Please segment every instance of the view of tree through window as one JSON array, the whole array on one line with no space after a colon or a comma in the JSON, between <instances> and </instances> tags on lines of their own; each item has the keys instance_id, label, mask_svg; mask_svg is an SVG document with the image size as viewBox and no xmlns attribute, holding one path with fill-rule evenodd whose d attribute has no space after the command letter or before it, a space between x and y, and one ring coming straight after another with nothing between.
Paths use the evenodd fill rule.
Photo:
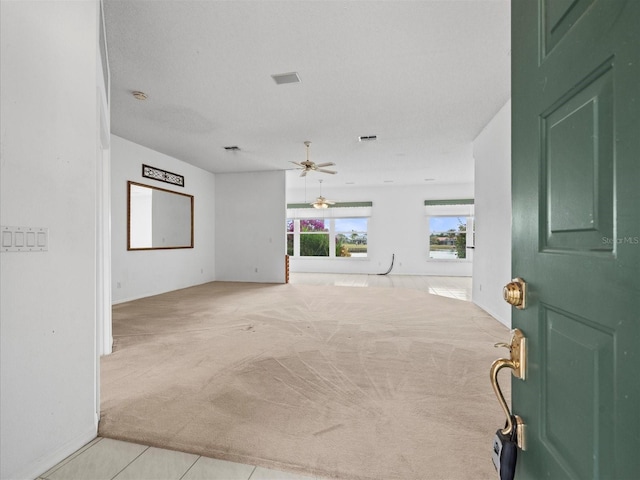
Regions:
<instances>
[{"instance_id":1,"label":"view of tree through window","mask_svg":"<svg viewBox=\"0 0 640 480\"><path fill-rule=\"evenodd\" d=\"M294 255L294 228L295 228L293 219L287 219L287 234L286 238L287 242L287 255L292 256Z\"/></svg>"},{"instance_id":2,"label":"view of tree through window","mask_svg":"<svg viewBox=\"0 0 640 480\"><path fill-rule=\"evenodd\" d=\"M329 256L329 230L325 223L325 219L304 219L300 221L300 256Z\"/></svg>"},{"instance_id":3,"label":"view of tree through window","mask_svg":"<svg viewBox=\"0 0 640 480\"><path fill-rule=\"evenodd\" d=\"M334 220L335 222L336 256L349 257L367 257L367 218L338 218Z\"/></svg>"},{"instance_id":4,"label":"view of tree through window","mask_svg":"<svg viewBox=\"0 0 640 480\"><path fill-rule=\"evenodd\" d=\"M429 258L434 259L466 259L467 232L467 217L451 216L432 216L430 219Z\"/></svg>"},{"instance_id":5,"label":"view of tree through window","mask_svg":"<svg viewBox=\"0 0 640 480\"><path fill-rule=\"evenodd\" d=\"M367 257L367 218L337 218L335 219L287 219L287 254L291 256L310 257Z\"/></svg>"}]
</instances>

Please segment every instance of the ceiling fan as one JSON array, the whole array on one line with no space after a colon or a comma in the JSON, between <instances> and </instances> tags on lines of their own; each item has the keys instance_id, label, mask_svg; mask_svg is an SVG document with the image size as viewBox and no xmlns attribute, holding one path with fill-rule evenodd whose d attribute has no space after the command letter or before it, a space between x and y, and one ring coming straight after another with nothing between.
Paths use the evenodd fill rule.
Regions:
<instances>
[{"instance_id":1,"label":"ceiling fan","mask_svg":"<svg viewBox=\"0 0 640 480\"><path fill-rule=\"evenodd\" d=\"M304 141L307 151L307 157L306 161L300 162L290 162L298 166L302 171L300 176L302 177L306 176L308 172L313 171L324 173L332 174L336 174L337 172L333 170L328 170L323 167L332 166L336 164L332 162L329 162L317 164L309 160L309 151L310 141Z\"/></svg>"},{"instance_id":2,"label":"ceiling fan","mask_svg":"<svg viewBox=\"0 0 640 480\"><path fill-rule=\"evenodd\" d=\"M314 202L309 205L311 205L315 208L320 209L325 209L329 207L330 205L334 205L336 203L333 201L327 200L326 198L322 196L321 191L322 180L319 180L320 186L320 194L319 196Z\"/></svg>"}]
</instances>

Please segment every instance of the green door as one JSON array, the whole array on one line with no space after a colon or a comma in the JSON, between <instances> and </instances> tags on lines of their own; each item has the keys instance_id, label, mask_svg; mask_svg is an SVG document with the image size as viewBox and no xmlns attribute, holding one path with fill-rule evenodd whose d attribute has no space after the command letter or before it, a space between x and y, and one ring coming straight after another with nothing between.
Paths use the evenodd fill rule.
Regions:
<instances>
[{"instance_id":1,"label":"green door","mask_svg":"<svg viewBox=\"0 0 640 480\"><path fill-rule=\"evenodd\" d=\"M513 326L521 329L529 341L527 381L512 379L513 413L521 415L527 426L527 450L520 453L516 479L640 479L640 41L640 0L512 0L512 114L513 276L522 277L528 284L527 309L513 311Z\"/></svg>"}]
</instances>

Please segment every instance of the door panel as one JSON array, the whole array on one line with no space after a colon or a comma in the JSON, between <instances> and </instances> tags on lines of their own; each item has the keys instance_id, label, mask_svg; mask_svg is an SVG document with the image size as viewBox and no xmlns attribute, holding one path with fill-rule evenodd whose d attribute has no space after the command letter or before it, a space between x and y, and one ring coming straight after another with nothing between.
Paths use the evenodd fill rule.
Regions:
<instances>
[{"instance_id":1,"label":"door panel","mask_svg":"<svg viewBox=\"0 0 640 480\"><path fill-rule=\"evenodd\" d=\"M555 310L551 306L541 304L543 335L541 339L541 348L546 358L545 369L541 374L542 407L541 412L541 437L549 452L564 464L565 470L572 472L575 478L587 479L592 477L592 472L599 470L595 462L612 444L611 429L613 418L613 377L615 372L613 362L613 335L611 331L603 331L601 327L586 319ZM567 374L573 377L570 388L565 387ZM608 472L609 479L612 472Z\"/></svg>"},{"instance_id":2,"label":"door panel","mask_svg":"<svg viewBox=\"0 0 640 480\"><path fill-rule=\"evenodd\" d=\"M513 277L523 277L529 287L527 309L513 311L513 326L521 329L529 341L527 381L512 381L512 409L527 423L527 449L519 455L517 479L636 479L640 471L640 333L640 95L640 0L512 0L512 115Z\"/></svg>"},{"instance_id":3,"label":"door panel","mask_svg":"<svg viewBox=\"0 0 640 480\"><path fill-rule=\"evenodd\" d=\"M542 51L541 58L544 58L563 38L571 28L587 10L594 0L546 0L540 3L540 16L544 37L541 43Z\"/></svg>"},{"instance_id":4,"label":"door panel","mask_svg":"<svg viewBox=\"0 0 640 480\"><path fill-rule=\"evenodd\" d=\"M611 252L613 246L602 242L602 237L613 238L613 146L612 65L609 60L561 99L558 105L554 105L550 111L542 113L542 190L540 194L545 236L542 240L543 250L561 249L574 251Z\"/></svg>"}]
</instances>

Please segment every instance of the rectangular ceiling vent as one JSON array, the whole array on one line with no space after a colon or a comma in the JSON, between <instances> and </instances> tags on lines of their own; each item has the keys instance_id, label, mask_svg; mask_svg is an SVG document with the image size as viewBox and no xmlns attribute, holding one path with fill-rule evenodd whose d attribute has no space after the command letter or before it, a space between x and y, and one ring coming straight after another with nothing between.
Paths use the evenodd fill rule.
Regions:
<instances>
[{"instance_id":1,"label":"rectangular ceiling vent","mask_svg":"<svg viewBox=\"0 0 640 480\"><path fill-rule=\"evenodd\" d=\"M277 74L271 75L277 85L293 83L297 83L301 82L300 78L297 72L291 72L289 73Z\"/></svg>"},{"instance_id":2,"label":"rectangular ceiling vent","mask_svg":"<svg viewBox=\"0 0 640 480\"><path fill-rule=\"evenodd\" d=\"M237 146L225 146L224 149L228 151L238 151L241 149Z\"/></svg>"},{"instance_id":3,"label":"rectangular ceiling vent","mask_svg":"<svg viewBox=\"0 0 640 480\"><path fill-rule=\"evenodd\" d=\"M377 135L370 135L368 136L362 136L358 137L360 142L373 141L377 140Z\"/></svg>"}]
</instances>

